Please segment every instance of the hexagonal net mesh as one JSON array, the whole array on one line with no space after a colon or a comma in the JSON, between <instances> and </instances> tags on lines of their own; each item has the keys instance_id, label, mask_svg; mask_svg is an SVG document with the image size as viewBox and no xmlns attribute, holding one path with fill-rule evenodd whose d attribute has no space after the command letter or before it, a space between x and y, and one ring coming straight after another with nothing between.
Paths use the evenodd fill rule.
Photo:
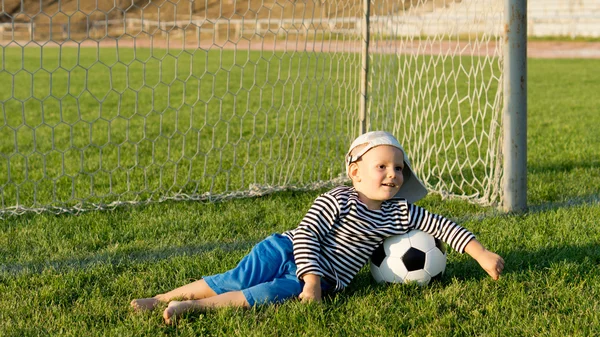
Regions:
<instances>
[{"instance_id":1,"label":"hexagonal net mesh","mask_svg":"<svg viewBox=\"0 0 600 337\"><path fill-rule=\"evenodd\" d=\"M363 1L306 2L277 0L251 1L136 0L56 1L1 0L0 17L0 111L0 216L31 211L72 212L171 199L213 199L260 194L285 189L311 189L345 182L343 157L350 141L359 134L361 77L367 78L367 128L392 131L404 144L422 180L434 191L487 204L499 202L499 142L500 81L499 32L501 11L497 0L459 1L372 1L370 5L369 77L362 72L361 52L365 40L360 33L366 19Z\"/></svg>"}]
</instances>

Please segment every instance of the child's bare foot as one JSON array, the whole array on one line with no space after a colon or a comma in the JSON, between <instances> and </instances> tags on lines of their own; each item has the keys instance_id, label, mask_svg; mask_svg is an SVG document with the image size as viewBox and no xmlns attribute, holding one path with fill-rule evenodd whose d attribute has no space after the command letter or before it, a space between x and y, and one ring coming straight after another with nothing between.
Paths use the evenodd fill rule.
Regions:
<instances>
[{"instance_id":1,"label":"child's bare foot","mask_svg":"<svg viewBox=\"0 0 600 337\"><path fill-rule=\"evenodd\" d=\"M189 311L196 307L195 302L197 301L193 301L187 300L189 301L170 301L167 308L163 311L163 317L166 324L171 324L176 316Z\"/></svg>"},{"instance_id":2,"label":"child's bare foot","mask_svg":"<svg viewBox=\"0 0 600 337\"><path fill-rule=\"evenodd\" d=\"M130 304L133 309L137 311L152 310L160 303L160 300L154 297L150 298L148 298L136 299L132 300Z\"/></svg>"}]
</instances>

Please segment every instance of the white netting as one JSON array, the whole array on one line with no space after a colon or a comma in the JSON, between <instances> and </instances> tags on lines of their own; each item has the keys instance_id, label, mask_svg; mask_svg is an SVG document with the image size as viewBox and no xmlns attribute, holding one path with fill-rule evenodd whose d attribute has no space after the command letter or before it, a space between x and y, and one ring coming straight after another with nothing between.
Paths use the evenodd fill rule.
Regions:
<instances>
[{"instance_id":1,"label":"white netting","mask_svg":"<svg viewBox=\"0 0 600 337\"><path fill-rule=\"evenodd\" d=\"M500 146L502 99L501 73L502 69L501 32L503 1L493 0L463 1L447 1L412 2L414 3L388 1L391 5L378 7L371 22L374 40L371 46L370 106L369 115L370 129L388 129L398 135L415 161L415 168L429 188L444 195L454 195L485 204L499 200L501 168Z\"/></svg>"},{"instance_id":2,"label":"white netting","mask_svg":"<svg viewBox=\"0 0 600 337\"><path fill-rule=\"evenodd\" d=\"M313 188L345 181L343 157L350 141L359 133L363 1L302 2L298 1L122 1L50 1L2 0L0 11L1 66L0 71L0 177L1 215L46 210L57 212L104 208L121 204L176 199L213 199L260 194L276 190ZM502 11L502 1L372 1L367 121L370 129L392 130L409 151L418 172L430 187L443 195L457 195L485 204L499 202L500 161L499 152L500 70L499 33Z\"/></svg>"}]
</instances>

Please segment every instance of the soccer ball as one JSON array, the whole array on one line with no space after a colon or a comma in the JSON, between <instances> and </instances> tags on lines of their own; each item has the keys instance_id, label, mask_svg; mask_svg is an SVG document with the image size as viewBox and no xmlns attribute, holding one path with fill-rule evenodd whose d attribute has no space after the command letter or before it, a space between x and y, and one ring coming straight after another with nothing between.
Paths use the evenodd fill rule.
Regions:
<instances>
[{"instance_id":1,"label":"soccer ball","mask_svg":"<svg viewBox=\"0 0 600 337\"><path fill-rule=\"evenodd\" d=\"M433 279L441 278L446 266L446 250L444 244L439 240L427 233L419 230L412 230L405 234L393 236L386 239L374 252L371 257L370 266L370 270L373 277L378 283L384 282L401 283L415 282L421 285L427 285Z\"/></svg>"}]
</instances>

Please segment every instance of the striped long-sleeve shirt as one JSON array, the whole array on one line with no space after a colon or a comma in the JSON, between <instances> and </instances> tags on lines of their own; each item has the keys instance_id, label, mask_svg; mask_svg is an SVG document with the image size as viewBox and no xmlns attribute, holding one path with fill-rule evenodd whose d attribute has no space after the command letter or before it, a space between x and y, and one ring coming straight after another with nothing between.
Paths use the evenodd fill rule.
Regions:
<instances>
[{"instance_id":1,"label":"striped long-sleeve shirt","mask_svg":"<svg viewBox=\"0 0 600 337\"><path fill-rule=\"evenodd\" d=\"M297 276L301 279L307 273L325 277L338 291L346 287L366 263L373 252L385 238L395 235L403 234L413 229L418 229L428 233L450 245L455 250L463 254L466 244L475 237L470 231L443 217L430 213L421 207L408 203L403 199L392 199L383 202L379 210L370 210L358 199L358 195L353 187L339 186L325 193L317 198L297 228L283 233L293 241L294 257L297 268Z\"/></svg>"}]
</instances>

